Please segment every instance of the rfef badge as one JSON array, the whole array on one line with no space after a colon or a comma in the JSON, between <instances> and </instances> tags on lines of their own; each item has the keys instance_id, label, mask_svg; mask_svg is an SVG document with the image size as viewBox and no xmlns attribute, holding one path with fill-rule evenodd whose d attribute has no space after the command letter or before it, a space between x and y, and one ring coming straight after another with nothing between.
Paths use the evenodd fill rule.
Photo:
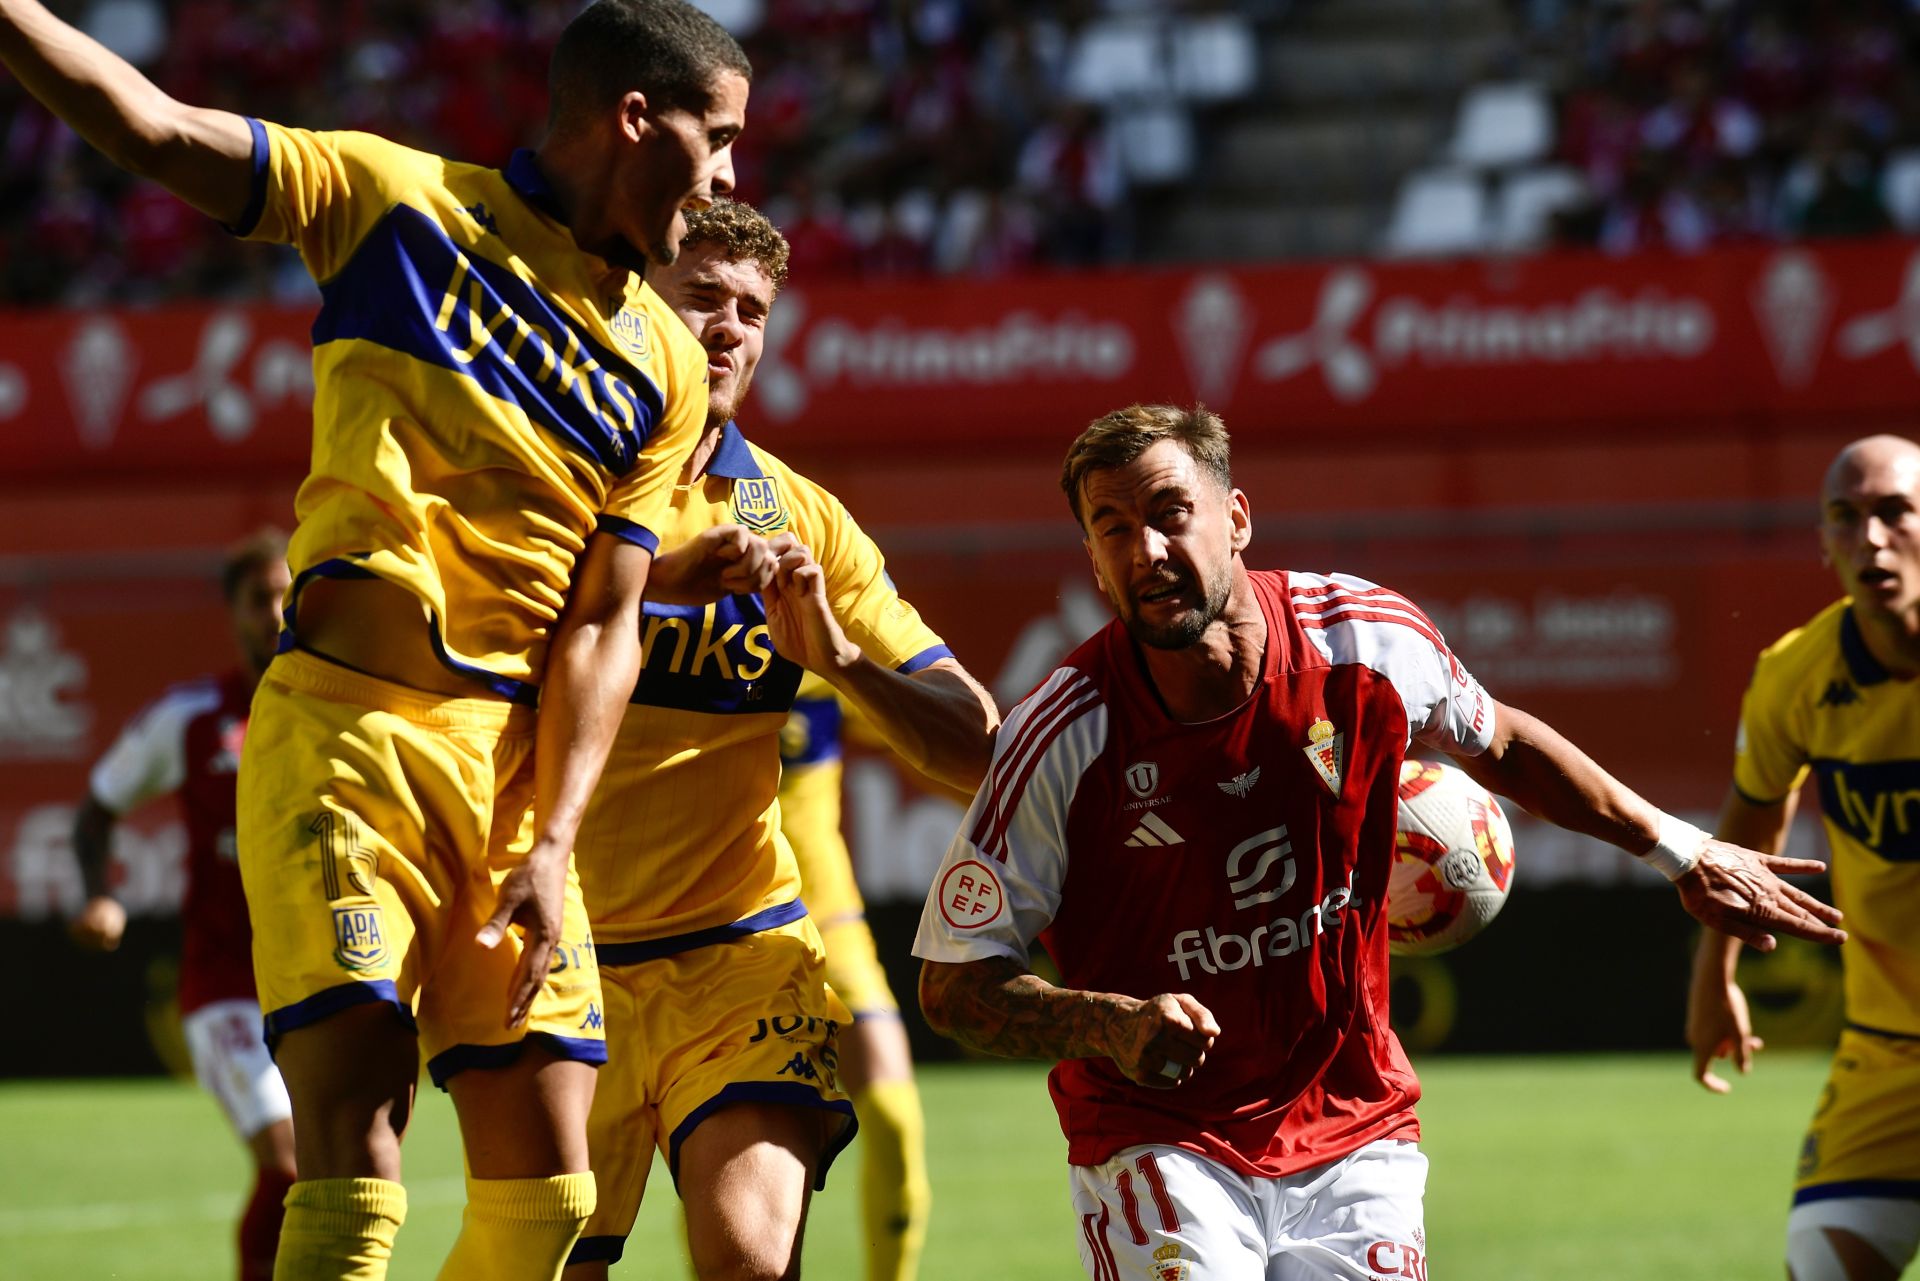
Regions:
<instances>
[{"instance_id":1,"label":"rfef badge","mask_svg":"<svg viewBox=\"0 0 1920 1281\"><path fill-rule=\"evenodd\" d=\"M741 477L734 482L732 501L733 515L738 522L757 533L766 534L786 528L789 523L789 517L774 477Z\"/></svg>"}]
</instances>

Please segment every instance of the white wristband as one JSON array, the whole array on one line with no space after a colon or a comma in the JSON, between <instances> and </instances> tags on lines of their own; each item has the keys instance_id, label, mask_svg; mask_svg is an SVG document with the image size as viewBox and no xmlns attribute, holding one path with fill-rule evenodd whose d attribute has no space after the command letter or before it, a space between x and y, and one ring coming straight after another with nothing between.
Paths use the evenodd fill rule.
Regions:
<instances>
[{"instance_id":1,"label":"white wristband","mask_svg":"<svg viewBox=\"0 0 1920 1281\"><path fill-rule=\"evenodd\" d=\"M1657 843L1650 850L1639 856L1643 862L1657 869L1671 881L1679 879L1698 863L1703 846L1710 838L1710 833L1663 812L1659 816Z\"/></svg>"}]
</instances>

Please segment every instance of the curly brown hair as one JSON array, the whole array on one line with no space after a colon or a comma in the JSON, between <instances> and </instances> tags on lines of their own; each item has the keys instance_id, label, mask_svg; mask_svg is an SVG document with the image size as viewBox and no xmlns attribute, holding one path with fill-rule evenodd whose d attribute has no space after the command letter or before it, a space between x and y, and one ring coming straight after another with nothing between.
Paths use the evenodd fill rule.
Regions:
<instances>
[{"instance_id":1,"label":"curly brown hair","mask_svg":"<svg viewBox=\"0 0 1920 1281\"><path fill-rule=\"evenodd\" d=\"M1077 521L1085 525L1080 507L1081 489L1090 472L1127 466L1158 441L1174 440L1199 464L1202 471L1212 476L1224 490L1232 488L1229 435L1222 420L1199 403L1189 410L1178 406L1137 404L1110 413L1090 424L1072 444L1063 463L1060 484Z\"/></svg>"},{"instance_id":2,"label":"curly brown hair","mask_svg":"<svg viewBox=\"0 0 1920 1281\"><path fill-rule=\"evenodd\" d=\"M719 246L728 262L752 261L760 267L777 290L787 279L790 249L787 241L767 217L751 205L726 198L717 198L706 209L686 215L687 232L680 243L683 251L702 244Z\"/></svg>"}]
</instances>

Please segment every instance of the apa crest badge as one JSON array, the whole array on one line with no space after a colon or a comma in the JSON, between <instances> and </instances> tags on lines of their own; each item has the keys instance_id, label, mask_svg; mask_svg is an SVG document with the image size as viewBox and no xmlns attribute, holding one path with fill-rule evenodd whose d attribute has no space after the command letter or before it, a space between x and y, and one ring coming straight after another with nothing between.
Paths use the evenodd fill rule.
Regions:
<instances>
[{"instance_id":1,"label":"apa crest badge","mask_svg":"<svg viewBox=\"0 0 1920 1281\"><path fill-rule=\"evenodd\" d=\"M777 483L773 477L742 477L734 483L732 506L734 518L741 524L758 533L776 532L789 526L790 519Z\"/></svg>"},{"instance_id":2,"label":"apa crest badge","mask_svg":"<svg viewBox=\"0 0 1920 1281\"><path fill-rule=\"evenodd\" d=\"M634 361L645 361L649 356L649 348L647 318L644 312L632 307L624 307L611 319L610 328L615 338Z\"/></svg>"},{"instance_id":3,"label":"apa crest badge","mask_svg":"<svg viewBox=\"0 0 1920 1281\"><path fill-rule=\"evenodd\" d=\"M376 967L387 961L389 952L382 911L378 905L333 908L336 943L335 960L345 969L358 971Z\"/></svg>"}]
</instances>

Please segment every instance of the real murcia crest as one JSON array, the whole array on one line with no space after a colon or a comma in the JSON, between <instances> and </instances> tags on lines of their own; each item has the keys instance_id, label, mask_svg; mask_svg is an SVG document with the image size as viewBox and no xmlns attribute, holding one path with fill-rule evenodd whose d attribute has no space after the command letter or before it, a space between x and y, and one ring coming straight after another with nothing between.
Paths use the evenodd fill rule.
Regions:
<instances>
[{"instance_id":1,"label":"real murcia crest","mask_svg":"<svg viewBox=\"0 0 1920 1281\"><path fill-rule=\"evenodd\" d=\"M1344 734L1336 731L1331 722L1321 717L1308 730L1309 743L1302 750L1335 797L1341 794L1344 775Z\"/></svg>"},{"instance_id":2,"label":"real murcia crest","mask_svg":"<svg viewBox=\"0 0 1920 1281\"><path fill-rule=\"evenodd\" d=\"M1169 1241L1155 1250L1153 1256L1154 1262L1149 1270L1154 1281L1188 1281L1191 1275L1191 1264L1180 1256L1180 1245Z\"/></svg>"},{"instance_id":3,"label":"real murcia crest","mask_svg":"<svg viewBox=\"0 0 1920 1281\"><path fill-rule=\"evenodd\" d=\"M1260 768L1256 767L1227 781L1216 784L1220 791L1233 796L1243 798L1247 796L1260 778Z\"/></svg>"}]
</instances>

